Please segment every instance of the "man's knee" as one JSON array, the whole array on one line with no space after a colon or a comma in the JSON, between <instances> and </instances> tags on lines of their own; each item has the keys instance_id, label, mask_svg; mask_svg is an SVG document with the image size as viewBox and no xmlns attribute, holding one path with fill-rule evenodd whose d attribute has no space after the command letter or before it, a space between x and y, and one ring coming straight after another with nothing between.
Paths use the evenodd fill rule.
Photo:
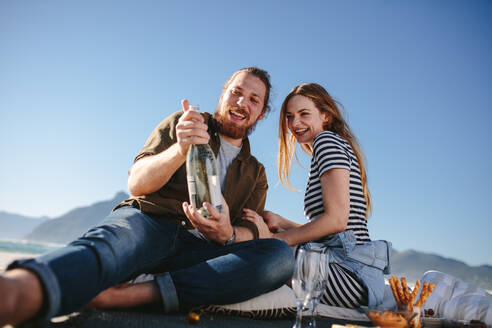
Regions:
<instances>
[{"instance_id":1,"label":"man's knee","mask_svg":"<svg viewBox=\"0 0 492 328\"><path fill-rule=\"evenodd\" d=\"M130 207L119 209L108 216L97 226L93 227L80 238L72 243L76 245L84 245L93 249L98 253L107 253L108 256L113 256L117 258L122 257L127 257L140 252L145 252L145 243L149 238L149 232L153 230L150 223L149 225L150 218L138 210Z\"/></svg>"},{"instance_id":2,"label":"man's knee","mask_svg":"<svg viewBox=\"0 0 492 328\"><path fill-rule=\"evenodd\" d=\"M265 239L263 246L265 250L270 250L269 255L267 260L262 267L261 279L265 279L266 281L279 287L286 282L292 277L294 269L295 259L293 252L289 245L282 240L273 238L274 239Z\"/></svg>"}]
</instances>

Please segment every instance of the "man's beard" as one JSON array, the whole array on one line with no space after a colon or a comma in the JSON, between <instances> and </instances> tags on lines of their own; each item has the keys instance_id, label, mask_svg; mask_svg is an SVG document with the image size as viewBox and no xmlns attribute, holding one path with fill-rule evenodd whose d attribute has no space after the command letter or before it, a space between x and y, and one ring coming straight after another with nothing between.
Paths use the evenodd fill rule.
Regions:
<instances>
[{"instance_id":1,"label":"man's beard","mask_svg":"<svg viewBox=\"0 0 492 328\"><path fill-rule=\"evenodd\" d=\"M242 139L251 134L254 130L256 126L257 121L252 124L248 126L237 126L235 123L228 120L227 113L232 109L246 116L245 120L249 121L250 117L249 113L241 110L234 106L226 105L220 111L220 103L218 109L214 112L213 117L217 121L219 133L225 136L235 139Z\"/></svg>"}]
</instances>

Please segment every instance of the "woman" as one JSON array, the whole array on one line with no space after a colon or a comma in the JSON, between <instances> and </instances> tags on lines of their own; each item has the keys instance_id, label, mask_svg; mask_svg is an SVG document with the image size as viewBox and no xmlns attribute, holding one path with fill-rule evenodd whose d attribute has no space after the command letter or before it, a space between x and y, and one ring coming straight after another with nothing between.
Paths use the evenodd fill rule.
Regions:
<instances>
[{"instance_id":1,"label":"woman","mask_svg":"<svg viewBox=\"0 0 492 328\"><path fill-rule=\"evenodd\" d=\"M356 139L341 114L337 103L321 85L309 83L294 87L283 102L280 114L278 172L281 183L291 189L289 174L296 141L306 153L312 155L311 167L304 200L304 211L309 222L303 225L298 224L269 211L263 212L263 218L253 211L244 209L244 217L257 224L261 238L280 238L292 246L312 241L324 244L328 249L327 255L330 263L326 289L321 298L321 302L330 305L344 307L356 307L362 305L374 306L382 302L384 294L384 283L383 270L387 270L390 246L386 241L371 241L366 224L366 220L371 208L371 200L361 152Z\"/></svg>"}]
</instances>

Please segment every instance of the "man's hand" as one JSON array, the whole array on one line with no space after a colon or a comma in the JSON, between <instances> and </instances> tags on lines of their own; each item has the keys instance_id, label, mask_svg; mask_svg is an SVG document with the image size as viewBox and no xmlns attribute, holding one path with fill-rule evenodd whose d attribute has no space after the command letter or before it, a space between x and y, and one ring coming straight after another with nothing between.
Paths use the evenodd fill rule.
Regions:
<instances>
[{"instance_id":1,"label":"man's hand","mask_svg":"<svg viewBox=\"0 0 492 328\"><path fill-rule=\"evenodd\" d=\"M213 206L206 201L203 205L211 216L210 218L203 217L194 206L185 202L183 204L183 209L185 214L195 228L207 238L220 244L225 244L233 235L234 231L230 221L229 212L229 208L224 198L222 196L222 211L220 212Z\"/></svg>"},{"instance_id":2,"label":"man's hand","mask_svg":"<svg viewBox=\"0 0 492 328\"><path fill-rule=\"evenodd\" d=\"M257 227L259 232L259 238L273 238L273 233L272 233L262 217L259 214L252 210L244 208L243 211L243 216L242 218L249 221L254 223Z\"/></svg>"},{"instance_id":3,"label":"man's hand","mask_svg":"<svg viewBox=\"0 0 492 328\"><path fill-rule=\"evenodd\" d=\"M176 126L177 143L180 149L179 151L181 155L186 156L188 149L191 144L208 144L210 137L207 131L208 127L204 122L203 116L199 113L189 110L189 102L185 99L181 102L184 113L180 118Z\"/></svg>"}]
</instances>

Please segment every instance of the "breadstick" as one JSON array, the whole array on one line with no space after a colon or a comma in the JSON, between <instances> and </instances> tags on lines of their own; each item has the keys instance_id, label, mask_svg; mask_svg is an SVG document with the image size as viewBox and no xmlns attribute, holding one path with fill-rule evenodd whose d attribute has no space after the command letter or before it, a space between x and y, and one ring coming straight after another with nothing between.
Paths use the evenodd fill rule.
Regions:
<instances>
[{"instance_id":1,"label":"breadstick","mask_svg":"<svg viewBox=\"0 0 492 328\"><path fill-rule=\"evenodd\" d=\"M429 282L424 282L422 286L422 287L418 301L415 304L415 306L422 306L422 300L427 289L428 283Z\"/></svg>"},{"instance_id":2,"label":"breadstick","mask_svg":"<svg viewBox=\"0 0 492 328\"><path fill-rule=\"evenodd\" d=\"M400 301L401 304L405 305L405 299L402 288L401 287L400 282L397 278L395 281L395 283L397 291Z\"/></svg>"},{"instance_id":3,"label":"breadstick","mask_svg":"<svg viewBox=\"0 0 492 328\"><path fill-rule=\"evenodd\" d=\"M434 289L435 286L436 285L428 282L424 282L424 285L422 289L420 297L417 303L416 302L416 306L423 306L427 299Z\"/></svg>"},{"instance_id":4,"label":"breadstick","mask_svg":"<svg viewBox=\"0 0 492 328\"><path fill-rule=\"evenodd\" d=\"M435 284L431 283L429 283L427 287L427 292L421 302L422 303L421 306L423 306L430 295L433 291L435 287Z\"/></svg>"},{"instance_id":5,"label":"breadstick","mask_svg":"<svg viewBox=\"0 0 492 328\"><path fill-rule=\"evenodd\" d=\"M395 280L397 279L396 276L392 276L389 280L389 283L394 297L397 304L397 307L400 308L401 306L401 301L398 295L398 293L396 287Z\"/></svg>"},{"instance_id":6,"label":"breadstick","mask_svg":"<svg viewBox=\"0 0 492 328\"><path fill-rule=\"evenodd\" d=\"M418 279L415 284L414 288L410 296L410 298L407 307L408 311L412 312L413 310L413 305L417 295L418 291L420 287L420 282Z\"/></svg>"},{"instance_id":7,"label":"breadstick","mask_svg":"<svg viewBox=\"0 0 492 328\"><path fill-rule=\"evenodd\" d=\"M410 296L410 295L406 281L406 278L404 277L402 277L401 280L402 289L404 297L404 304L407 305L409 304Z\"/></svg>"}]
</instances>

